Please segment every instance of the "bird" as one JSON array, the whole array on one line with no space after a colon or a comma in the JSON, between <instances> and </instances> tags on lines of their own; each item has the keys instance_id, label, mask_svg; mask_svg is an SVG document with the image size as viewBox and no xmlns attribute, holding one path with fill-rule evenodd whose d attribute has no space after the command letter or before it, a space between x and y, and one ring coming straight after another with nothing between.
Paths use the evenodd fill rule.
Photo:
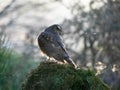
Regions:
<instances>
[{"instance_id":1,"label":"bird","mask_svg":"<svg viewBox=\"0 0 120 90\"><path fill-rule=\"evenodd\" d=\"M50 58L48 59L53 58L57 61L63 62L64 63L66 62L72 66L72 67L77 68L77 66L68 54L65 48L65 45L63 43L62 37L61 37L63 32L62 27L58 24L54 24L48 27L42 32L40 34L38 37L38 45L42 52L48 56Z\"/></svg>"}]
</instances>

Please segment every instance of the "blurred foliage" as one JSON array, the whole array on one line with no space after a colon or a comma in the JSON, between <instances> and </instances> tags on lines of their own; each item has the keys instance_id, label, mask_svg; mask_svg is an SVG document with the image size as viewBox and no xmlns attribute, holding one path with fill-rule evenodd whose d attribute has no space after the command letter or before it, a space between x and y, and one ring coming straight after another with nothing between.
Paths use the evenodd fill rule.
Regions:
<instances>
[{"instance_id":1,"label":"blurred foliage","mask_svg":"<svg viewBox=\"0 0 120 90\"><path fill-rule=\"evenodd\" d=\"M89 3L90 10L88 11L86 11L84 6L80 4L80 1L79 1L73 5L74 6L70 8L73 15L74 16L72 20L64 20L66 21L62 24L64 25L65 23L65 27L69 29L68 30L66 33L66 37L68 38L72 38L71 39L70 45L68 42L68 46L70 50L74 55L73 57L80 66L86 67L94 69L98 69L97 68L99 62L103 63L101 65L102 68L104 64L106 67L99 73L104 82L111 86L113 89L119 86L118 84L120 80L120 46L119 48L120 44L120 1L118 0L91 0L90 5ZM84 49L80 49L80 44L84 43L83 48ZM73 48L70 47L74 45L75 47L79 47L77 49ZM91 63L91 67L90 64L88 67L88 63ZM102 4L101 5L101 6L98 5ZM70 28L71 31L69 31ZM79 42L83 41L82 42L82 43ZM73 35L74 33L74 37ZM72 41L73 39L73 43Z\"/></svg>"},{"instance_id":2,"label":"blurred foliage","mask_svg":"<svg viewBox=\"0 0 120 90\"><path fill-rule=\"evenodd\" d=\"M41 62L40 65L29 74L26 81L23 85L23 89L21 90L110 90L99 78L99 77L95 75L95 73L89 70L77 69L79 70L77 70L72 67L68 65L59 64L55 62L51 62L47 61L48 62L43 61L45 62Z\"/></svg>"},{"instance_id":3,"label":"blurred foliage","mask_svg":"<svg viewBox=\"0 0 120 90\"><path fill-rule=\"evenodd\" d=\"M27 73L28 73L30 69L34 67L35 64L36 66L36 63L31 60L25 60L24 57L23 57L19 55L15 52L7 47L7 45L9 42L4 34L1 33L0 36L0 90L20 90L21 84L25 78L26 74Z\"/></svg>"},{"instance_id":4,"label":"blurred foliage","mask_svg":"<svg viewBox=\"0 0 120 90\"><path fill-rule=\"evenodd\" d=\"M103 60L102 62L111 66L111 62L113 64L118 64L117 61L119 62L119 48L120 44L119 42L120 26L119 21L120 23L120 10L119 12L120 5L120 1L116 0L106 0L108 1L100 0L92 0L90 4L90 11L85 11L83 6L78 3L78 2L72 7L71 8L71 12L72 12L74 17L73 18L72 20L65 20L65 22L64 22L66 29L67 27L69 31L66 31L66 36L72 39L73 41L72 43L72 40L68 46L71 47L71 44L73 47L73 44L77 46L75 47L80 47L79 40L80 42L82 38L84 46L82 51L77 51L74 49L70 48L72 52L76 54L75 59L84 59L84 61L80 60L83 62L81 63L86 62L87 64L87 58L82 58L79 56L86 56L90 55L90 58L88 57L89 60L91 57L93 69L94 67L95 69L95 65L99 58L100 58ZM102 3L103 5L103 6L99 8L95 8L92 6L97 3ZM105 55L105 57L110 60L105 62L104 57ZM104 54L104 56L100 56L103 54ZM90 52L88 55L87 52ZM74 33L74 38L73 36Z\"/></svg>"}]
</instances>

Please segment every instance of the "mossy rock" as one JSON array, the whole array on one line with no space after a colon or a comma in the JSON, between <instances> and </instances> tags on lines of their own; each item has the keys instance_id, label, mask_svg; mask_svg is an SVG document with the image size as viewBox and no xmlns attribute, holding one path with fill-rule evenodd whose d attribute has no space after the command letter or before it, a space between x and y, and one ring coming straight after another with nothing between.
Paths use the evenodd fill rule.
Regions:
<instances>
[{"instance_id":1,"label":"mossy rock","mask_svg":"<svg viewBox=\"0 0 120 90\"><path fill-rule=\"evenodd\" d=\"M32 70L30 74L28 75L26 80L22 86L22 90L110 90L100 79L98 76L96 76L94 72L89 70L77 69L75 69L68 65L63 65L62 63L62 65L55 62L41 62L39 66L36 69Z\"/></svg>"}]
</instances>

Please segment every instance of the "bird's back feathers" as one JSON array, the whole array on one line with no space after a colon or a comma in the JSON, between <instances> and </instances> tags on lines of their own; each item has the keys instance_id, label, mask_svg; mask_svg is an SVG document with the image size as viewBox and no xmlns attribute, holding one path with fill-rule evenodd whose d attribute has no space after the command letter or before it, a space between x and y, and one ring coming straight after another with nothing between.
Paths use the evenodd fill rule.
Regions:
<instances>
[{"instance_id":1,"label":"bird's back feathers","mask_svg":"<svg viewBox=\"0 0 120 90\"><path fill-rule=\"evenodd\" d=\"M45 31L41 33L38 38L38 43L40 48L43 52L44 53L50 57L52 57L57 60L60 61L64 62L64 60L65 60L74 67L76 67L75 63L73 61L69 56L63 44L62 40L59 35L52 33L52 30L51 32Z\"/></svg>"}]
</instances>

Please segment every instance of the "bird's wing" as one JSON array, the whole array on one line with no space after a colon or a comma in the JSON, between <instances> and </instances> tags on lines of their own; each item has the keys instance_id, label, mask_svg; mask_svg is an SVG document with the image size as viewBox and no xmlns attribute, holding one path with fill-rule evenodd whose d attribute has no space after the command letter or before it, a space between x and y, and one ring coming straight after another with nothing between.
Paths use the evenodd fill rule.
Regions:
<instances>
[{"instance_id":1,"label":"bird's wing","mask_svg":"<svg viewBox=\"0 0 120 90\"><path fill-rule=\"evenodd\" d=\"M64 53L64 60L65 60L71 65L75 68L77 68L77 66L69 56L62 42L63 41L58 40L56 41L57 43L60 47L60 50L61 48Z\"/></svg>"},{"instance_id":2,"label":"bird's wing","mask_svg":"<svg viewBox=\"0 0 120 90\"><path fill-rule=\"evenodd\" d=\"M41 43L43 42L45 46L45 44L48 45L46 44L50 45L51 43L52 47L53 45L55 49L56 48L60 47L60 46L57 41L56 37L49 32L42 32L38 38L38 40L41 40L40 44ZM61 43L61 45L62 45L62 44Z\"/></svg>"},{"instance_id":3,"label":"bird's wing","mask_svg":"<svg viewBox=\"0 0 120 90\"><path fill-rule=\"evenodd\" d=\"M39 38L42 39L44 39L44 43L46 41L48 43L54 44L55 47L59 47L64 50L64 46L60 38L57 37L59 36L56 36L49 32L42 32Z\"/></svg>"},{"instance_id":4,"label":"bird's wing","mask_svg":"<svg viewBox=\"0 0 120 90\"><path fill-rule=\"evenodd\" d=\"M57 41L57 43L66 54L67 54L67 52L64 45L63 45L62 41Z\"/></svg>"},{"instance_id":5,"label":"bird's wing","mask_svg":"<svg viewBox=\"0 0 120 90\"><path fill-rule=\"evenodd\" d=\"M45 47L41 49L43 50L43 52L47 54L47 55L56 59L56 60L60 60L61 61L65 60L74 67L76 67L75 63L74 63L67 53L67 52L62 42L62 41L59 36L56 36L48 32L42 32L40 36L39 35L38 40L40 40L39 44L40 44L41 47Z\"/></svg>"},{"instance_id":6,"label":"bird's wing","mask_svg":"<svg viewBox=\"0 0 120 90\"><path fill-rule=\"evenodd\" d=\"M44 44L42 45L46 45L45 44L49 47L49 50L53 50L55 53L59 53L60 55L64 55L65 57L69 57L66 50L65 49L64 45L63 45L62 41L59 36L55 36L55 35L49 32L42 32L40 36L40 39L43 39Z\"/></svg>"},{"instance_id":7,"label":"bird's wing","mask_svg":"<svg viewBox=\"0 0 120 90\"><path fill-rule=\"evenodd\" d=\"M63 52L67 54L67 52L63 43L62 38L61 40L60 36L52 34L49 36L51 37L50 41L51 41L53 45L54 43L55 48L56 48L60 49L58 50L65 51Z\"/></svg>"}]
</instances>

